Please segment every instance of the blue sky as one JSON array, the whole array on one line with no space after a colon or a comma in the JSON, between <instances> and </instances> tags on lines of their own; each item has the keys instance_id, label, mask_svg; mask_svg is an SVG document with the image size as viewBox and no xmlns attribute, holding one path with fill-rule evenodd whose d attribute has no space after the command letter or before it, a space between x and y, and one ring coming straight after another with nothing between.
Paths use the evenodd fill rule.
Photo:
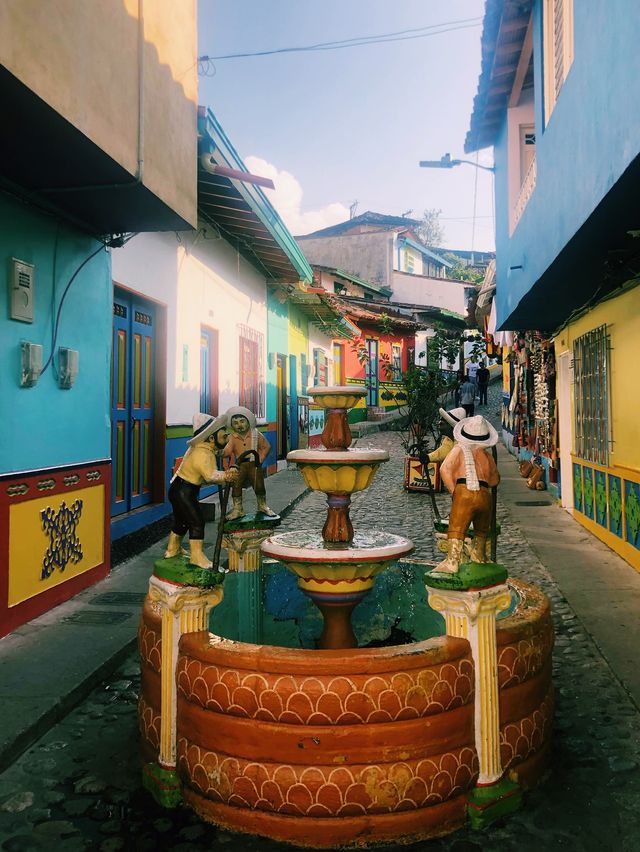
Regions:
<instances>
[{"instance_id":1,"label":"blue sky","mask_svg":"<svg viewBox=\"0 0 640 852\"><path fill-rule=\"evenodd\" d=\"M235 147L253 171L274 177L277 192L269 195L293 233L303 233L347 218L349 204L358 200L358 214L368 210L399 215L411 209L418 219L424 208L441 208L446 246L462 249L472 248L474 186L477 175L477 199L474 249L493 249L492 204L492 175L465 165L452 170L419 169L419 159L437 159L448 150L453 157L461 157L479 74L481 25L424 38L349 49L214 61L215 76L201 76L199 100L213 109ZM211 56L311 44L482 17L484 0L321 0L199 0L199 53ZM491 162L490 151L480 154L480 162Z\"/></svg>"}]
</instances>

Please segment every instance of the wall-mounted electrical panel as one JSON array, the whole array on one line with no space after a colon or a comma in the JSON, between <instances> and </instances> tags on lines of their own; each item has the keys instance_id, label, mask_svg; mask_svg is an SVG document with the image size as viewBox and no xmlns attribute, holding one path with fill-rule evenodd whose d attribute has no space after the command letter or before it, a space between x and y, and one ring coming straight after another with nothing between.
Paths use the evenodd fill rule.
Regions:
<instances>
[{"instance_id":1,"label":"wall-mounted electrical panel","mask_svg":"<svg viewBox=\"0 0 640 852\"><path fill-rule=\"evenodd\" d=\"M10 319L30 323L34 322L34 305L35 301L34 286L34 265L15 258L11 258L9 281L9 307Z\"/></svg>"}]
</instances>

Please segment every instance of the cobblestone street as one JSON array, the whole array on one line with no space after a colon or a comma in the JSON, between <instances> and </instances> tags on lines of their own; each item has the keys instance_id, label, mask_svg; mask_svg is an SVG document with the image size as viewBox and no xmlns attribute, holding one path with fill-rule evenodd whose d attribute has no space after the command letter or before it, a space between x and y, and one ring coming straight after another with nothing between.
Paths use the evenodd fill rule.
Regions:
<instances>
[{"instance_id":1,"label":"cobblestone street","mask_svg":"<svg viewBox=\"0 0 640 852\"><path fill-rule=\"evenodd\" d=\"M537 585L550 597L556 632L554 659L556 706L553 767L545 783L526 796L524 809L481 833L465 829L447 837L402 848L459 852L509 850L523 852L558 849L585 852L600 850L631 852L640 848L640 714L553 581L553 565L542 566L510 517L508 510L499 500L498 513L502 528L497 557L515 577ZM137 691L139 680L137 661L134 656L0 777L0 848L15 852L46 849L62 852L92 848L105 852L128 850L279 850L291 847L233 835L203 824L188 810L165 812L141 789L136 718ZM351 517L355 528L370 527L404 535L415 541L417 558L435 559L430 501L427 495L407 493L403 487L403 456L398 433L373 434L358 444L388 449L393 459L381 469L371 489L354 497ZM324 494L310 494L300 501L283 524L283 529L316 528L324 512ZM493 388L489 411L497 409L498 389ZM443 514L448 514L449 496L439 496Z\"/></svg>"}]
</instances>

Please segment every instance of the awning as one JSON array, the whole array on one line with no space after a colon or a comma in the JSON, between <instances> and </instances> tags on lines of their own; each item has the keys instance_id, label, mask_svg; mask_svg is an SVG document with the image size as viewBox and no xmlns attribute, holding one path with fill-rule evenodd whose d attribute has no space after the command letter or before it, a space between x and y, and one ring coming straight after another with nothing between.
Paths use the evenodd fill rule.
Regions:
<instances>
[{"instance_id":1,"label":"awning","mask_svg":"<svg viewBox=\"0 0 640 852\"><path fill-rule=\"evenodd\" d=\"M287 294L287 301L295 306L315 325L330 337L354 339L360 335L360 330L348 320L323 288L310 288L306 290L295 290Z\"/></svg>"},{"instance_id":2,"label":"awning","mask_svg":"<svg viewBox=\"0 0 640 852\"><path fill-rule=\"evenodd\" d=\"M312 280L312 271L301 250L262 190L255 184L213 173L213 168L217 165L250 175L244 164L211 111L199 106L198 119L199 141L198 184L198 212L201 219L214 227L272 282L291 283Z\"/></svg>"}]
</instances>

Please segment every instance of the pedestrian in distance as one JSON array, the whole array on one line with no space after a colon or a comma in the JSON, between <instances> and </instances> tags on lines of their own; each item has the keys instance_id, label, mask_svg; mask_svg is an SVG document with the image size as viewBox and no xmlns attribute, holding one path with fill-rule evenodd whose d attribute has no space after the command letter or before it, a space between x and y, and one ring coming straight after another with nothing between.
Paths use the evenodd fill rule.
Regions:
<instances>
[{"instance_id":1,"label":"pedestrian in distance","mask_svg":"<svg viewBox=\"0 0 640 852\"><path fill-rule=\"evenodd\" d=\"M474 357L467 363L467 374L472 384L477 388L477 374L479 367L478 363L476 361Z\"/></svg>"},{"instance_id":2,"label":"pedestrian in distance","mask_svg":"<svg viewBox=\"0 0 640 852\"><path fill-rule=\"evenodd\" d=\"M475 384L471 382L469 375L467 374L463 383L460 388L460 400L461 406L465 409L467 417L472 417L474 413L475 396L476 388Z\"/></svg>"},{"instance_id":3,"label":"pedestrian in distance","mask_svg":"<svg viewBox=\"0 0 640 852\"><path fill-rule=\"evenodd\" d=\"M478 370L476 378L477 382L479 401L479 405L487 405L487 393L490 376L490 372L486 364L486 361L483 360Z\"/></svg>"}]
</instances>

